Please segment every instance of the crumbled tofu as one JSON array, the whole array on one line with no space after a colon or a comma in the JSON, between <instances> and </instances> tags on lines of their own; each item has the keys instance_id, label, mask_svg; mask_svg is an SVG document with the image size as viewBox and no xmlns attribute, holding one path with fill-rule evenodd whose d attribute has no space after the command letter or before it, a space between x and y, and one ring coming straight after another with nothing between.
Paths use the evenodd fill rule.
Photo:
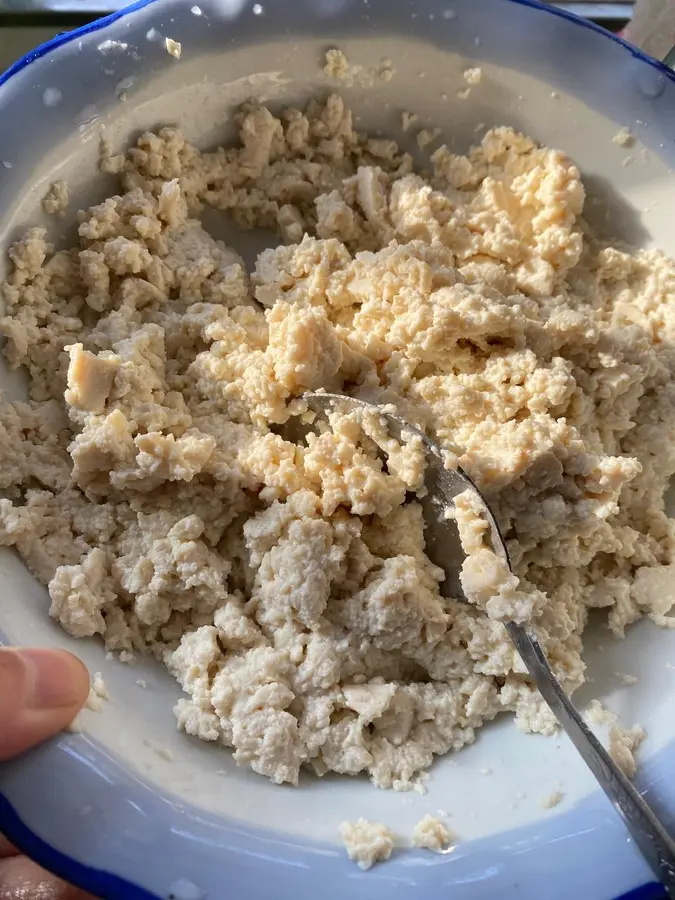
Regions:
<instances>
[{"instance_id":1,"label":"crumbled tofu","mask_svg":"<svg viewBox=\"0 0 675 900\"><path fill-rule=\"evenodd\" d=\"M468 99L471 93L471 89L472 88L468 87L463 89L459 89L457 92L457 97L462 100Z\"/></svg>"},{"instance_id":2,"label":"crumbled tofu","mask_svg":"<svg viewBox=\"0 0 675 900\"><path fill-rule=\"evenodd\" d=\"M622 147L631 147L635 141L635 138L631 131L626 127L622 127L613 138L614 143Z\"/></svg>"},{"instance_id":3,"label":"crumbled tofu","mask_svg":"<svg viewBox=\"0 0 675 900\"><path fill-rule=\"evenodd\" d=\"M340 827L340 833L350 859L356 862L361 869L368 870L374 863L388 860L394 847L394 837L390 830L381 824L370 822L363 818L359 818L356 822L343 822Z\"/></svg>"},{"instance_id":4,"label":"crumbled tofu","mask_svg":"<svg viewBox=\"0 0 675 900\"><path fill-rule=\"evenodd\" d=\"M428 791L427 783L429 777L428 772L421 772L411 783L413 791L422 796L426 795ZM405 781L401 786L401 788L405 787Z\"/></svg>"},{"instance_id":5,"label":"crumbled tofu","mask_svg":"<svg viewBox=\"0 0 675 900\"><path fill-rule=\"evenodd\" d=\"M391 59L383 59L377 66L367 67L351 63L341 49L331 48L325 53L323 71L328 78L339 83L345 87L350 87L357 83L359 87L368 89L373 87L377 82L388 83L393 79L395 72Z\"/></svg>"},{"instance_id":6,"label":"crumbled tofu","mask_svg":"<svg viewBox=\"0 0 675 900\"><path fill-rule=\"evenodd\" d=\"M668 615L675 602L675 564L656 567L644 566L636 569L634 581L631 587L631 599L641 610L645 610L653 621L659 626L669 628L675 628L675 617Z\"/></svg>"},{"instance_id":7,"label":"crumbled tofu","mask_svg":"<svg viewBox=\"0 0 675 900\"><path fill-rule=\"evenodd\" d=\"M150 739L144 739L143 744L154 752L156 755L169 762L173 762L176 758L170 749L156 745Z\"/></svg>"},{"instance_id":8,"label":"crumbled tofu","mask_svg":"<svg viewBox=\"0 0 675 900\"><path fill-rule=\"evenodd\" d=\"M154 750L160 757L169 762L172 762L176 759L173 753L170 749L162 747L158 747Z\"/></svg>"},{"instance_id":9,"label":"crumbled tofu","mask_svg":"<svg viewBox=\"0 0 675 900\"><path fill-rule=\"evenodd\" d=\"M609 726L615 723L617 719L616 715L609 711L596 699L592 700L586 715L587 720L591 724L600 726L605 725Z\"/></svg>"},{"instance_id":10,"label":"crumbled tofu","mask_svg":"<svg viewBox=\"0 0 675 900\"><path fill-rule=\"evenodd\" d=\"M180 59L182 54L182 44L172 38L166 37L165 40L165 47L168 53L176 59Z\"/></svg>"},{"instance_id":11,"label":"crumbled tofu","mask_svg":"<svg viewBox=\"0 0 675 900\"><path fill-rule=\"evenodd\" d=\"M418 120L418 116L416 114L404 111L401 116L402 131L407 132L414 123Z\"/></svg>"},{"instance_id":12,"label":"crumbled tofu","mask_svg":"<svg viewBox=\"0 0 675 900\"><path fill-rule=\"evenodd\" d=\"M484 722L511 712L521 730L552 734L557 722L530 682L502 624L509 619L529 624L570 695L585 681L582 644L589 608L602 609L615 636L643 615L671 627L673 544L662 496L674 470L674 263L656 250L629 250L598 241L583 222L584 187L571 159L508 128L490 129L466 157L441 146L431 154L430 174L420 175L394 141L359 133L340 96L276 114L249 103L237 114L238 141L227 150L201 154L175 126L141 135L126 153L101 144L101 169L118 181L115 193L80 214L74 246L58 250L36 226L10 247L0 328L7 365L26 369L29 388L24 402L0 397L0 544L14 547L50 593L50 614L74 637L98 637L123 662L147 653L165 664L185 691L174 710L181 730L232 752L235 761L278 783L298 784L300 772L366 774L380 787L422 791L432 760L472 742ZM424 457L415 441L392 442L379 421L336 411L295 441L293 427L306 413L302 392L322 388L390 406L442 444L448 468L460 466L474 478L507 536L513 574L490 546L475 493L457 497L454 512L468 556L461 573L471 604L441 597L442 573L424 553ZM248 271L239 255L209 234L198 217L205 203L227 214L240 229L275 228L280 238ZM638 739L613 737L617 754Z\"/></svg>"},{"instance_id":13,"label":"crumbled tofu","mask_svg":"<svg viewBox=\"0 0 675 900\"><path fill-rule=\"evenodd\" d=\"M434 851L440 853L447 849L453 839L453 837L447 827L437 818L431 815L426 815L415 826L413 833L412 841L414 846Z\"/></svg>"},{"instance_id":14,"label":"crumbled tofu","mask_svg":"<svg viewBox=\"0 0 675 900\"><path fill-rule=\"evenodd\" d=\"M120 55L126 52L128 48L128 44L127 43L114 40L105 40L97 46L98 51L105 55Z\"/></svg>"},{"instance_id":15,"label":"crumbled tofu","mask_svg":"<svg viewBox=\"0 0 675 900\"><path fill-rule=\"evenodd\" d=\"M111 700L111 697L102 675L100 672L96 672L92 681L92 689L97 696L101 699L107 701Z\"/></svg>"},{"instance_id":16,"label":"crumbled tofu","mask_svg":"<svg viewBox=\"0 0 675 900\"><path fill-rule=\"evenodd\" d=\"M138 679L135 683L139 687L145 690L148 686L146 680L142 679Z\"/></svg>"},{"instance_id":17,"label":"crumbled tofu","mask_svg":"<svg viewBox=\"0 0 675 900\"><path fill-rule=\"evenodd\" d=\"M467 85L472 86L479 85L482 81L483 73L482 68L478 67L470 68L464 71L463 78Z\"/></svg>"},{"instance_id":18,"label":"crumbled tofu","mask_svg":"<svg viewBox=\"0 0 675 900\"><path fill-rule=\"evenodd\" d=\"M385 58L377 69L377 76L380 81L387 83L393 79L395 72L391 60Z\"/></svg>"},{"instance_id":19,"label":"crumbled tofu","mask_svg":"<svg viewBox=\"0 0 675 900\"><path fill-rule=\"evenodd\" d=\"M549 794L542 798L540 802L541 807L545 809L553 809L561 803L565 795L563 791L559 790L554 790Z\"/></svg>"},{"instance_id":20,"label":"crumbled tofu","mask_svg":"<svg viewBox=\"0 0 675 900\"><path fill-rule=\"evenodd\" d=\"M637 768L635 753L647 736L645 730L639 725L634 725L630 730L614 724L610 727L609 740L609 749L610 755L624 773L630 778L635 775Z\"/></svg>"},{"instance_id":21,"label":"crumbled tofu","mask_svg":"<svg viewBox=\"0 0 675 900\"><path fill-rule=\"evenodd\" d=\"M603 707L599 701L593 700L586 715L589 723L598 726L604 726L607 730L607 737L608 751L611 757L627 776L631 777L635 774L637 767L635 753L647 736L645 730L639 725L635 725L630 728L625 728L621 723L617 715Z\"/></svg>"},{"instance_id":22,"label":"crumbled tofu","mask_svg":"<svg viewBox=\"0 0 675 900\"><path fill-rule=\"evenodd\" d=\"M53 183L50 187L42 202L43 208L47 214L61 214L66 210L69 200L69 187L67 182L60 180Z\"/></svg>"},{"instance_id":23,"label":"crumbled tofu","mask_svg":"<svg viewBox=\"0 0 675 900\"><path fill-rule=\"evenodd\" d=\"M615 675L619 681L623 684L627 686L631 686L638 683L638 677L628 674L620 673L616 672Z\"/></svg>"},{"instance_id":24,"label":"crumbled tofu","mask_svg":"<svg viewBox=\"0 0 675 900\"><path fill-rule=\"evenodd\" d=\"M441 130L437 128L432 129L424 129L419 132L416 139L419 149L425 149L430 144L437 139L437 137L441 134Z\"/></svg>"},{"instance_id":25,"label":"crumbled tofu","mask_svg":"<svg viewBox=\"0 0 675 900\"><path fill-rule=\"evenodd\" d=\"M92 711L98 712L102 711L104 701L109 701L111 698L108 689L100 672L96 672L93 678L86 704L86 708Z\"/></svg>"},{"instance_id":26,"label":"crumbled tofu","mask_svg":"<svg viewBox=\"0 0 675 900\"><path fill-rule=\"evenodd\" d=\"M325 55L325 63L323 69L324 73L330 78L337 81L344 81L350 78L352 74L352 68L345 54L339 48L330 48Z\"/></svg>"}]
</instances>

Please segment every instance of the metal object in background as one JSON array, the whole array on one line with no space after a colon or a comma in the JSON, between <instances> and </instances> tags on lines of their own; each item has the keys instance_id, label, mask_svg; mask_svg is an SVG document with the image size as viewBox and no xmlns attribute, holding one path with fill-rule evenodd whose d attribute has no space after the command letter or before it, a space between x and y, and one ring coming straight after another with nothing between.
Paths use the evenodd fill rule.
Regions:
<instances>
[{"instance_id":1,"label":"metal object in background","mask_svg":"<svg viewBox=\"0 0 675 900\"><path fill-rule=\"evenodd\" d=\"M600 23L608 21L628 21L632 18L634 3L630 0L624 0L624 2L581 2L581 0L570 0L570 2L553 2L552 5Z\"/></svg>"},{"instance_id":2,"label":"metal object in background","mask_svg":"<svg viewBox=\"0 0 675 900\"><path fill-rule=\"evenodd\" d=\"M23 15L35 18L34 24L39 24L40 17L49 16L50 20L56 15L64 15L79 17L83 21L112 12L128 4L129 0L0 0L0 25L3 16ZM608 0L596 0L596 2L582 2L582 0L568 0L564 2L557 0L547 0L553 5L604 24L621 27L631 19L634 2L630 0L615 2Z\"/></svg>"}]
</instances>

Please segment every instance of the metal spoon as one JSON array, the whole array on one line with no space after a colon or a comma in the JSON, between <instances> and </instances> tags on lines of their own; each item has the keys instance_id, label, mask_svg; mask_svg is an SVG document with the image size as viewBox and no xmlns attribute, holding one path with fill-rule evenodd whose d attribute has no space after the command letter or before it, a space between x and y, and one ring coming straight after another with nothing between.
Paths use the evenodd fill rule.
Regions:
<instances>
[{"instance_id":1,"label":"metal spoon","mask_svg":"<svg viewBox=\"0 0 675 900\"><path fill-rule=\"evenodd\" d=\"M524 626L505 621L504 626L539 691L584 760L620 816L645 859L671 898L675 899L675 843L651 808L586 725L555 676L537 639ZM324 415L346 404L375 413L386 422L390 435L398 441L411 434L421 438L427 451L426 486L429 494L421 500L425 518L426 552L432 562L445 572L446 578L441 587L442 595L466 600L459 578L459 573L464 557L456 527L452 521L439 516L438 497L449 503L468 487L475 491L482 501L490 527L494 552L504 558L511 568L509 555L498 525L488 505L469 476L460 468L449 470L445 468L442 447L412 425L372 404L341 395L322 393L304 393L303 398L311 409Z\"/></svg>"}]
</instances>

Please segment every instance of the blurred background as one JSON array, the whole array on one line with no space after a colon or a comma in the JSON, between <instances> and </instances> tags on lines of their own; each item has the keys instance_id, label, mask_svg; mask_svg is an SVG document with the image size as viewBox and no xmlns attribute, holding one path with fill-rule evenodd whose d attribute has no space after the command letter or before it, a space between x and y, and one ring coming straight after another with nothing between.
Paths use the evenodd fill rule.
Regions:
<instances>
[{"instance_id":1,"label":"blurred background","mask_svg":"<svg viewBox=\"0 0 675 900\"><path fill-rule=\"evenodd\" d=\"M0 70L4 70L14 61L32 48L59 33L93 20L125 5L128 0L0 0ZM633 15L634 2L611 2L604 0L593 2L581 2L577 0L568 0L568 2L552 2L554 6L571 10L593 20L614 31L619 31L624 28ZM659 1L668 4L669 0Z\"/></svg>"}]
</instances>

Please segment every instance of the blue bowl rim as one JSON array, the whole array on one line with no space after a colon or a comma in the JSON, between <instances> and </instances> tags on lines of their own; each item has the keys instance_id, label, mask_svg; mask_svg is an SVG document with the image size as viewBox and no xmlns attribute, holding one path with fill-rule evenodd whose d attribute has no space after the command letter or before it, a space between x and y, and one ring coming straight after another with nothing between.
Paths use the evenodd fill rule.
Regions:
<instances>
[{"instance_id":1,"label":"blue bowl rim","mask_svg":"<svg viewBox=\"0 0 675 900\"><path fill-rule=\"evenodd\" d=\"M11 803L0 793L0 831L13 845L39 865L71 884L84 890L96 897L124 900L163 900L155 894L116 875L90 867L62 853L44 841L25 825ZM0 87L4 86L14 77L34 62L63 46L85 35L101 30L132 13L159 1L157 0L137 0L135 2L99 19L68 32L60 34L25 54L0 75ZM561 18L597 33L601 37L619 44L634 57L656 69L662 75L675 83L675 72L662 62L645 53L621 37L565 9L546 5L538 0L502 0L505 2L527 7ZM655 882L649 882L615 899L618 900L667 900L663 887Z\"/></svg>"}]
</instances>

